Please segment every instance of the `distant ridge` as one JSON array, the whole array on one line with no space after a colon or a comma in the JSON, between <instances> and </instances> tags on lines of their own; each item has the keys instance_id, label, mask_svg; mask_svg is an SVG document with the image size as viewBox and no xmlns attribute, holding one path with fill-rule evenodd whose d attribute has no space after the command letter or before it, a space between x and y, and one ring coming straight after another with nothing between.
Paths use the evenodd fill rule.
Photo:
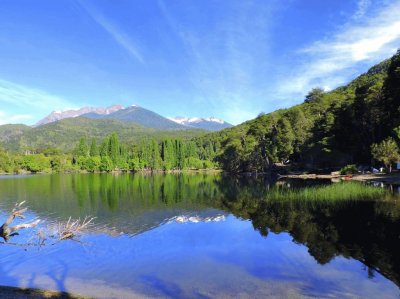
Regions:
<instances>
[{"instance_id":1,"label":"distant ridge","mask_svg":"<svg viewBox=\"0 0 400 299\"><path fill-rule=\"evenodd\" d=\"M138 106L133 104L132 106L122 109L120 109L112 113L108 114L99 114L95 112L88 113L81 116L84 117L98 119L110 119L117 120L122 122L131 123L137 124L144 127L149 128L161 130L185 130L190 128L186 126L179 124L160 115L154 112Z\"/></svg>"},{"instance_id":2,"label":"distant ridge","mask_svg":"<svg viewBox=\"0 0 400 299\"><path fill-rule=\"evenodd\" d=\"M63 111L54 111L52 112L47 116L38 122L37 122L35 126L39 126L54 122L60 120L67 118L72 118L80 116L84 114L93 113L100 115L107 115L111 113L115 112L119 110L124 109L124 107L120 105L115 105L105 108L85 107L78 109L71 109Z\"/></svg>"},{"instance_id":3,"label":"distant ridge","mask_svg":"<svg viewBox=\"0 0 400 299\"><path fill-rule=\"evenodd\" d=\"M114 105L106 108L98 107L85 107L77 109L71 109L63 111L54 111L38 122L34 127L38 127L65 119L69 118L84 117L90 119L104 119L115 120L126 123L130 123L147 128L159 130L176 130L199 129L211 131L216 131L231 127L232 125L220 119L212 117L208 118L193 117L193 118L184 117L166 118L154 112L136 105L125 107L121 105Z\"/></svg>"},{"instance_id":4,"label":"distant ridge","mask_svg":"<svg viewBox=\"0 0 400 299\"><path fill-rule=\"evenodd\" d=\"M216 131L231 127L233 127L233 125L224 121L224 120L212 117L206 118L194 117L190 118L186 117L175 117L173 118L168 118L171 120L177 123L187 126L200 129L204 129L210 131Z\"/></svg>"}]
</instances>

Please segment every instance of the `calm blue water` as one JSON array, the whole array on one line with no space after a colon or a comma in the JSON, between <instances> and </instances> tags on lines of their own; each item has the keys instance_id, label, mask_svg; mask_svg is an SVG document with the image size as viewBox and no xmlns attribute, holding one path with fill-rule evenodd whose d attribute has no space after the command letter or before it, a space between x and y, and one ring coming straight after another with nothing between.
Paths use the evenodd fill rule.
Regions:
<instances>
[{"instance_id":1,"label":"calm blue water","mask_svg":"<svg viewBox=\"0 0 400 299\"><path fill-rule=\"evenodd\" d=\"M92 175L40 175L0 179L0 196L1 218L5 217L15 201L27 200L30 212L29 219L37 216L46 221L41 226L46 228L72 217L96 216L95 225L77 241L56 242L50 237L42 247L25 245L33 235L32 231L26 231L13 238L12 242L23 246L0 244L0 285L54 289L101 298L160 297L181 298L272 297L313 298L318 297L341 298L399 298L400 267L399 262L399 229L400 209L396 202L371 202L331 205L261 204L260 199L274 184L263 178L237 178L215 175Z\"/></svg>"}]
</instances>

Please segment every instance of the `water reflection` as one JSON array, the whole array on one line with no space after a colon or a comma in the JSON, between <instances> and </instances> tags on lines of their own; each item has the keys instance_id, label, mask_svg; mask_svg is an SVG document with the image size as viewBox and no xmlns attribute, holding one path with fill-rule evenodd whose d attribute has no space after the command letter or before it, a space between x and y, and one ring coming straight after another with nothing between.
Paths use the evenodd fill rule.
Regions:
<instances>
[{"instance_id":1,"label":"water reflection","mask_svg":"<svg viewBox=\"0 0 400 299\"><path fill-rule=\"evenodd\" d=\"M191 174L127 175L89 174L87 175L73 175L31 176L19 179L0 180L0 196L2 209L7 210L17 201L27 200L30 208L37 215L51 221L64 220L71 216L75 218L87 215L96 216L98 225L110 228L115 236L122 232L129 235L136 235L170 222L189 223L203 227L209 222L224 219L230 214L245 220L250 220L255 230L265 239L271 238L271 234L289 233L294 243L306 246L308 253L319 265L327 265L339 256L362 262L368 270L366 272L372 279L377 272L400 286L400 204L397 200L359 201L349 201L337 203L274 202L262 200L269 190L276 187L276 183L265 177L250 178L246 177L233 177L221 175ZM289 182L291 188L300 188L321 182L294 182ZM145 275L141 278L169 290L165 285L154 277ZM61 272L57 284L64 279L66 272Z\"/></svg>"},{"instance_id":2,"label":"water reflection","mask_svg":"<svg viewBox=\"0 0 400 299\"><path fill-rule=\"evenodd\" d=\"M238 217L251 220L254 228L263 236L267 237L269 232L279 233L284 232L290 233L294 242L306 245L309 253L320 264L328 263L337 256L356 259L364 263L368 269L368 273L372 277L376 271L386 276L399 286L400 282L400 224L400 202L394 197L389 200L366 201L324 202L277 202L261 200L259 195L267 192L271 186L263 182L254 183L244 182L241 179L229 182L223 180L219 182L220 188L228 195L221 200L219 208L228 211ZM292 187L299 188L299 182L291 182ZM301 183L314 184L314 181Z\"/></svg>"}]
</instances>

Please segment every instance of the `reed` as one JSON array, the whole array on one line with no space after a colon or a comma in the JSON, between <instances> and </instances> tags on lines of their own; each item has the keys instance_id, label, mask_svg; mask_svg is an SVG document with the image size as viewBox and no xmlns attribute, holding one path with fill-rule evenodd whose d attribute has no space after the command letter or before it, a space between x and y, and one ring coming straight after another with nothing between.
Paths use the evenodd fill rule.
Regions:
<instances>
[{"instance_id":1,"label":"reed","mask_svg":"<svg viewBox=\"0 0 400 299\"><path fill-rule=\"evenodd\" d=\"M308 187L298 189L284 188L274 188L269 191L266 196L266 200L287 201L332 201L355 200L368 200L381 198L388 192L386 189L372 186L357 182L342 182L329 185Z\"/></svg>"}]
</instances>

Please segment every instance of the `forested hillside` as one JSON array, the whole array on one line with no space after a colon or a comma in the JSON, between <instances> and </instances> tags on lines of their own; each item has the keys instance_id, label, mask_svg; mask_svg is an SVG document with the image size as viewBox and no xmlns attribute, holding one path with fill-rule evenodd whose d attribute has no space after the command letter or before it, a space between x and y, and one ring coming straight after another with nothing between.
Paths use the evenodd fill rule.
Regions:
<instances>
[{"instance_id":1,"label":"forested hillside","mask_svg":"<svg viewBox=\"0 0 400 299\"><path fill-rule=\"evenodd\" d=\"M27 152L36 152L51 148L56 148L63 152L71 152L81 137L90 138L94 138L100 141L110 134L115 132L124 143L132 145L147 139L153 139L160 141L165 138L177 138L188 139L205 134L205 131L197 129L173 130L163 130L146 128L136 124L123 122L111 119L90 119L83 117L65 119L33 128L23 125L6 125L0 126L0 146L9 151L22 153Z\"/></svg>"},{"instance_id":2,"label":"forested hillside","mask_svg":"<svg viewBox=\"0 0 400 299\"><path fill-rule=\"evenodd\" d=\"M233 172L256 171L267 171L274 163L290 161L300 168L318 168L337 167L354 163L370 165L372 161L371 146L379 143L386 139L391 145L384 147L382 151L391 152L390 147L393 143L393 151L397 151L397 146L392 141L399 137L396 130L400 125L400 50L392 58L384 61L373 67L367 72L345 86L336 89L330 92L325 92L320 88L314 88L306 97L303 103L288 109L284 109L260 116L253 120L244 123L238 126L208 135L202 139L217 144L222 144L217 158L224 169ZM379 154L374 155L386 164Z\"/></svg>"}]
</instances>

